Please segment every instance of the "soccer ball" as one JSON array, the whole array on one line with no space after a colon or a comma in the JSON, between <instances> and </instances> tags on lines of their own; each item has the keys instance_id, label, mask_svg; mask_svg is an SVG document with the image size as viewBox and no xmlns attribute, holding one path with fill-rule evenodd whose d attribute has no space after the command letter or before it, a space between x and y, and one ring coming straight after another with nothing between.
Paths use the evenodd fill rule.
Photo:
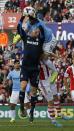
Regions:
<instances>
[{"instance_id":1,"label":"soccer ball","mask_svg":"<svg viewBox=\"0 0 74 131\"><path fill-rule=\"evenodd\" d=\"M32 16L34 19L36 17L36 13L34 8L29 6L30 7L25 7L23 10L23 16Z\"/></svg>"}]
</instances>

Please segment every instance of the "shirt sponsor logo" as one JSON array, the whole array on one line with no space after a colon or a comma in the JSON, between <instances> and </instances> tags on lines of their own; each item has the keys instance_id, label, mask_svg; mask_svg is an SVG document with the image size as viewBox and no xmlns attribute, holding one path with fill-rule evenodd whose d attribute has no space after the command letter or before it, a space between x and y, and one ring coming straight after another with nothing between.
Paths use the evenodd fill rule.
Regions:
<instances>
[{"instance_id":1,"label":"shirt sponsor logo","mask_svg":"<svg viewBox=\"0 0 74 131\"><path fill-rule=\"evenodd\" d=\"M36 42L27 40L27 43L30 44L34 45L38 45L38 44L37 40Z\"/></svg>"}]
</instances>

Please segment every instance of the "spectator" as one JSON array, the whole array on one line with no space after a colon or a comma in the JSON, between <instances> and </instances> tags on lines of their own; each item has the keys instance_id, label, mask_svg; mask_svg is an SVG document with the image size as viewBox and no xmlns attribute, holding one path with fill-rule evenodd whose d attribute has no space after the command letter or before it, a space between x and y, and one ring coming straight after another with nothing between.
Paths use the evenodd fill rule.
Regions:
<instances>
[{"instance_id":1,"label":"spectator","mask_svg":"<svg viewBox=\"0 0 74 131\"><path fill-rule=\"evenodd\" d=\"M2 47L0 45L0 55L4 54L3 53Z\"/></svg>"},{"instance_id":2,"label":"spectator","mask_svg":"<svg viewBox=\"0 0 74 131\"><path fill-rule=\"evenodd\" d=\"M62 12L60 12L56 14L53 19L55 22L62 22L63 19Z\"/></svg>"},{"instance_id":3,"label":"spectator","mask_svg":"<svg viewBox=\"0 0 74 131\"><path fill-rule=\"evenodd\" d=\"M5 10L8 12L17 12L17 9L19 6L18 2L15 0L8 0L5 5Z\"/></svg>"}]
</instances>

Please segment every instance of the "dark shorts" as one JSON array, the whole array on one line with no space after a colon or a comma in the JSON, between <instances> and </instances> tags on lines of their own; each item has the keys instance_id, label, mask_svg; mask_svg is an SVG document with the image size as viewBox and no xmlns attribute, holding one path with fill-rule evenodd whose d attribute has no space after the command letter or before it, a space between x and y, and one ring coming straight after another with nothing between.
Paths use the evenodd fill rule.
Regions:
<instances>
[{"instance_id":1,"label":"dark shorts","mask_svg":"<svg viewBox=\"0 0 74 131\"><path fill-rule=\"evenodd\" d=\"M31 85L34 87L38 87L39 79L39 69L31 69L25 68L21 68L20 80L23 81L30 81Z\"/></svg>"}]
</instances>

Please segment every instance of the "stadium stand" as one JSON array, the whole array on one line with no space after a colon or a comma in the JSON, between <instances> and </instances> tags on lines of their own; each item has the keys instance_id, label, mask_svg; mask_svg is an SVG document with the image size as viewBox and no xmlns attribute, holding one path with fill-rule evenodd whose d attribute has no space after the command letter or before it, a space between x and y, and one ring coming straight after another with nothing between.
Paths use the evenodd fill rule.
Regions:
<instances>
[{"instance_id":1,"label":"stadium stand","mask_svg":"<svg viewBox=\"0 0 74 131\"><path fill-rule=\"evenodd\" d=\"M0 0L0 8L3 12L4 11L5 3L8 1L6 0Z\"/></svg>"}]
</instances>

